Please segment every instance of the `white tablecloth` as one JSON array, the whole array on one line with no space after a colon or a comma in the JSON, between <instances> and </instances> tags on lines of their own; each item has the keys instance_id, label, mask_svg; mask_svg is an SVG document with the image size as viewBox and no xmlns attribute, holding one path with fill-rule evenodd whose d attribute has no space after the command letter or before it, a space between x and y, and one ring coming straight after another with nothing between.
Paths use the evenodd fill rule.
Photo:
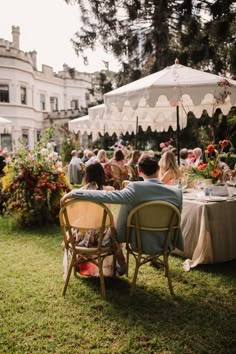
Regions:
<instances>
[{"instance_id":1,"label":"white tablecloth","mask_svg":"<svg viewBox=\"0 0 236 354\"><path fill-rule=\"evenodd\" d=\"M228 261L236 259L236 199L218 202L207 202L196 200L185 200L184 198L181 224L184 241L185 250L182 252L176 249L175 253L188 258L184 263L185 270L189 270L199 264L215 263Z\"/></svg>"}]
</instances>

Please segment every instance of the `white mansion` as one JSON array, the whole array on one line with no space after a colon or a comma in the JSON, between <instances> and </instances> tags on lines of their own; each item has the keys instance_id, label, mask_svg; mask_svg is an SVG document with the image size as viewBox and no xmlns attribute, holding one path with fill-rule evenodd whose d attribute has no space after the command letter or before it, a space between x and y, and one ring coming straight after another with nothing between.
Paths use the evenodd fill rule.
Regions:
<instances>
[{"instance_id":1,"label":"white mansion","mask_svg":"<svg viewBox=\"0 0 236 354\"><path fill-rule=\"evenodd\" d=\"M92 74L86 73L80 73L73 68L69 68L65 63L63 66L63 70L57 73L53 72L53 68L46 65L42 65L42 71L38 71L37 66L37 51L27 52L20 50L20 28L16 26L12 26L12 42L0 38L0 116L9 120L13 123L6 126L0 123L0 149L6 147L10 150L14 151L17 147L20 141L24 141L27 146L31 149L37 141L40 134L44 129L50 126L55 128L55 133L72 118L78 117L82 106L84 109L93 98L89 93L92 86ZM60 135L55 135L56 140L60 140Z\"/></svg>"}]
</instances>

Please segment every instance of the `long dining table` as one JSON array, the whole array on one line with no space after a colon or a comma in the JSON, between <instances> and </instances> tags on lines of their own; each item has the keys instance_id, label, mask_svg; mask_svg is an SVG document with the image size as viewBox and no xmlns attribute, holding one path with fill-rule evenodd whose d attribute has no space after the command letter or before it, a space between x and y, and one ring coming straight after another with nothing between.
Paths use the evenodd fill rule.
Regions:
<instances>
[{"instance_id":1,"label":"long dining table","mask_svg":"<svg viewBox=\"0 0 236 354\"><path fill-rule=\"evenodd\" d=\"M199 264L219 263L229 261L236 259L236 188L234 193L231 192L231 196L221 197L212 196L207 197L199 193L183 193L183 207L181 219L181 225L184 242L184 251L175 250L174 253L187 258L184 262L184 269L187 271L195 267Z\"/></svg>"}]
</instances>

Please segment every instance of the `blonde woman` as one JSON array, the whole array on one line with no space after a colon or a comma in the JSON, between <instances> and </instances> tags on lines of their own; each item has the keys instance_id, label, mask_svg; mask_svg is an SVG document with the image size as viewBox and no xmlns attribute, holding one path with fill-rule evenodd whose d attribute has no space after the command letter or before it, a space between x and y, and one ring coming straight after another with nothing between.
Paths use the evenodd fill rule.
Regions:
<instances>
[{"instance_id":1,"label":"blonde woman","mask_svg":"<svg viewBox=\"0 0 236 354\"><path fill-rule=\"evenodd\" d=\"M178 165L176 161L176 157L172 151L166 151L162 156L159 162L160 167L159 178L163 183L171 185L176 184L177 184L177 179L181 177L181 173Z\"/></svg>"},{"instance_id":2,"label":"blonde woman","mask_svg":"<svg viewBox=\"0 0 236 354\"><path fill-rule=\"evenodd\" d=\"M97 161L103 165L104 164L108 162L110 160L108 160L106 151L104 149L100 149L98 152L97 157Z\"/></svg>"}]
</instances>

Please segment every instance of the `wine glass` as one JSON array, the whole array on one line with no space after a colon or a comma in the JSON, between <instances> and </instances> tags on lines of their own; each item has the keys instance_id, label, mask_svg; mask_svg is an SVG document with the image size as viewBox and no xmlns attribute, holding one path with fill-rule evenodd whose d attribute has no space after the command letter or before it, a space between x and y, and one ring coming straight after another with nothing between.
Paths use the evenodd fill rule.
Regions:
<instances>
[{"instance_id":1,"label":"wine glass","mask_svg":"<svg viewBox=\"0 0 236 354\"><path fill-rule=\"evenodd\" d=\"M201 178L197 178L195 181L195 186L198 191L200 191L204 188L203 183L203 179Z\"/></svg>"}]
</instances>

